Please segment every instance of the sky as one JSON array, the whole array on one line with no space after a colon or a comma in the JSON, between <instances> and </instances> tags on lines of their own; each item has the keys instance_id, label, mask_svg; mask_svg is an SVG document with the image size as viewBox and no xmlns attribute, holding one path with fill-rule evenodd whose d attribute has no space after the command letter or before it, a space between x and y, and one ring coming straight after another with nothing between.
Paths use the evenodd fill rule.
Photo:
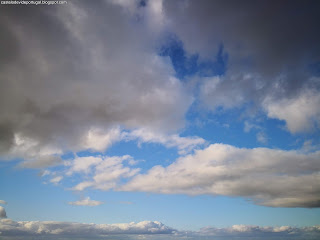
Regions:
<instances>
[{"instance_id":1,"label":"sky","mask_svg":"<svg viewBox=\"0 0 320 240\"><path fill-rule=\"evenodd\" d=\"M91 1L70 0L66 1L1 1L0 8L0 240L19 239L98 239L127 240L131 239L170 240L188 239L193 240L272 239L315 240L320 238L320 64L320 1L186 0L105 0Z\"/></svg>"}]
</instances>

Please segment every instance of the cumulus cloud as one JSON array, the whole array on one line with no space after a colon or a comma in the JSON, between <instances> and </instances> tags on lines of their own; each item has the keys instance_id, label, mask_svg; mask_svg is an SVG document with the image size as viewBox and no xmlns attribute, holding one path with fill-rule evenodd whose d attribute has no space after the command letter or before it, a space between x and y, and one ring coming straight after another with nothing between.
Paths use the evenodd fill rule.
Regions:
<instances>
[{"instance_id":1,"label":"cumulus cloud","mask_svg":"<svg viewBox=\"0 0 320 240\"><path fill-rule=\"evenodd\" d=\"M101 157L96 157L91 156L87 157L77 157L71 162L66 162L65 165L70 166L69 171L68 169L67 175L71 175L74 173L88 173L91 171L91 167L98 164L103 161Z\"/></svg>"},{"instance_id":2,"label":"cumulus cloud","mask_svg":"<svg viewBox=\"0 0 320 240\"><path fill-rule=\"evenodd\" d=\"M106 156L102 157L87 157L77 158L72 162L70 167L66 174L69 175L79 172L90 174L86 178L86 180L77 184L72 189L77 191L81 191L89 187L90 187L102 190L108 190L116 187L121 179L125 179L130 178L137 174L140 170L139 168L135 168L131 167L133 159L130 155L126 155L122 156L116 156L110 157Z\"/></svg>"},{"instance_id":3,"label":"cumulus cloud","mask_svg":"<svg viewBox=\"0 0 320 240\"><path fill-rule=\"evenodd\" d=\"M5 209L1 206L0 207L0 218L6 218L7 217Z\"/></svg>"},{"instance_id":4,"label":"cumulus cloud","mask_svg":"<svg viewBox=\"0 0 320 240\"><path fill-rule=\"evenodd\" d=\"M319 203L320 177L319 173L320 167L320 151L309 153L304 153L301 151L288 151L264 148L254 148L252 149L240 148L224 144L213 144L202 150L196 150L195 154L187 155L179 158L173 163L167 167L157 166L153 167L145 174L139 174L126 184L118 187L119 190L128 191L137 191L152 192L170 194L177 194L181 193L193 195L203 194L233 196L238 196L250 199L255 203L260 205L276 207L320 207Z\"/></svg>"},{"instance_id":5,"label":"cumulus cloud","mask_svg":"<svg viewBox=\"0 0 320 240\"><path fill-rule=\"evenodd\" d=\"M161 21L162 3L152 3L146 8L139 8L139 2L125 6L112 1L105 1L93 4L82 1L75 3L71 2L63 6L31 6L22 9L11 5L4 5L0 10L1 46L8 46L1 52L0 67L1 101L0 134L0 151L8 158L23 157L34 161L22 165L26 167L40 167L49 166L56 163L52 157L66 150L76 151L88 149L103 151L118 138L118 131L115 126L122 126L127 129L146 127L160 131L174 131L184 126L184 115L192 101L192 97L188 95L180 81L176 79L170 61L157 55L155 39L147 18L135 19L137 13L147 15L144 11L157 13L157 24ZM48 154L42 153L43 149L49 149ZM126 10L133 7L133 13ZM34 153L29 157L28 152Z\"/></svg>"},{"instance_id":6,"label":"cumulus cloud","mask_svg":"<svg viewBox=\"0 0 320 240\"><path fill-rule=\"evenodd\" d=\"M320 92L309 90L305 90L297 96L290 98L285 98L280 100L276 99L276 100L269 99L265 100L264 105L269 117L284 120L286 123L287 128L290 132L295 133L312 130L320 127Z\"/></svg>"},{"instance_id":7,"label":"cumulus cloud","mask_svg":"<svg viewBox=\"0 0 320 240\"><path fill-rule=\"evenodd\" d=\"M81 200L72 202L68 202L68 204L72 205L81 206L97 206L105 203L103 202L89 199L91 198L89 197L87 197Z\"/></svg>"}]
</instances>

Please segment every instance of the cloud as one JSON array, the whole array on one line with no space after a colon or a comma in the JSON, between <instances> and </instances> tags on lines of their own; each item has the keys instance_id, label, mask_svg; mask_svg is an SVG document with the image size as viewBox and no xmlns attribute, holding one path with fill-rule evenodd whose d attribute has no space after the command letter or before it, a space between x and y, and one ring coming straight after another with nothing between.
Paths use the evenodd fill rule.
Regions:
<instances>
[{"instance_id":1,"label":"cloud","mask_svg":"<svg viewBox=\"0 0 320 240\"><path fill-rule=\"evenodd\" d=\"M71 189L78 191L82 191L87 188L90 187L102 190L109 190L117 186L118 182L122 179L127 179L132 177L137 174L141 170L138 168L131 168L131 162L135 160L129 155L122 156L116 156L110 157L106 156L97 158L98 157L87 157L77 158L72 162L67 174L68 175L78 172L83 172L87 174L86 181L81 182L76 185Z\"/></svg>"},{"instance_id":2,"label":"cloud","mask_svg":"<svg viewBox=\"0 0 320 240\"><path fill-rule=\"evenodd\" d=\"M99 129L95 128L89 130L85 143L85 148L94 150L102 152L112 145L115 142L120 140L120 128L118 127L113 127L115 128L111 128L108 132L103 131L103 129Z\"/></svg>"},{"instance_id":3,"label":"cloud","mask_svg":"<svg viewBox=\"0 0 320 240\"><path fill-rule=\"evenodd\" d=\"M149 170L146 174L138 174L126 184L122 186L118 186L117 190L128 191L136 191L151 192L169 194L187 194L194 195L205 194L244 197L251 200L255 203L260 205L276 207L320 207L318 193L320 189L320 178L319 174L320 166L319 160L320 156L320 151L309 153L304 153L301 151L288 151L264 148L254 148L252 149L240 148L224 144L213 144L202 150L196 150L194 154L187 155L179 158L173 163L167 167L155 166Z\"/></svg>"},{"instance_id":4,"label":"cloud","mask_svg":"<svg viewBox=\"0 0 320 240\"><path fill-rule=\"evenodd\" d=\"M125 140L137 140L141 143L158 143L162 144L167 147L177 147L178 149L179 154L185 154L191 151L200 146L202 146L205 144L205 140L199 137L180 137L180 136L176 134L166 135L159 132L152 131L148 129L142 128L138 129L137 129L130 132L123 132L122 135L122 139Z\"/></svg>"},{"instance_id":5,"label":"cloud","mask_svg":"<svg viewBox=\"0 0 320 240\"><path fill-rule=\"evenodd\" d=\"M268 139L265 133L263 132L258 132L256 135L257 141L263 144L267 144L268 140Z\"/></svg>"},{"instance_id":6,"label":"cloud","mask_svg":"<svg viewBox=\"0 0 320 240\"><path fill-rule=\"evenodd\" d=\"M50 155L47 155L43 156L38 156L36 159L22 162L23 163L19 164L20 167L29 168L46 168L52 166L58 165L62 163L62 161L60 157L58 156Z\"/></svg>"},{"instance_id":7,"label":"cloud","mask_svg":"<svg viewBox=\"0 0 320 240\"><path fill-rule=\"evenodd\" d=\"M318 44L320 39L320 35L317 31L317 23L320 18L316 10L319 6L319 2L313 1L306 5L299 1L290 1L284 0L271 5L266 1L259 3L248 0L241 3L234 1L227 3L223 1L217 1L203 0L199 2L193 1L164 1L163 8L171 30L182 40L187 51L193 53L197 53L202 57L214 57L218 48L222 44L229 54L229 67L239 69L240 65L243 70L253 68L264 76L268 75L279 74L283 70L288 70L292 71L296 70L288 67L300 67L304 60L318 60L320 48ZM298 79L286 79L292 83L298 84ZM269 17L271 13L273 17ZM294 88L298 86L290 86Z\"/></svg>"},{"instance_id":8,"label":"cloud","mask_svg":"<svg viewBox=\"0 0 320 240\"><path fill-rule=\"evenodd\" d=\"M159 222L155 221L144 221L136 223L132 222L131 223L109 224L97 224L89 223L91 224L81 223L64 222L42 221L44 222L36 221L32 221L18 222L8 219L2 219L0 222L0 228L1 236L33 236L35 237L44 235L49 236L51 235L57 237L65 236L68 237L84 237L91 238L107 236L109 235L130 234L136 235L141 234L172 234L175 230Z\"/></svg>"},{"instance_id":9,"label":"cloud","mask_svg":"<svg viewBox=\"0 0 320 240\"><path fill-rule=\"evenodd\" d=\"M104 202L93 200L90 199L90 197L86 197L88 198L85 198L81 200L73 202L69 202L67 203L71 205L82 206L96 206L100 205L105 203Z\"/></svg>"},{"instance_id":10,"label":"cloud","mask_svg":"<svg viewBox=\"0 0 320 240\"><path fill-rule=\"evenodd\" d=\"M320 127L320 108L319 110L320 102L320 92L309 90L305 90L297 96L290 98L284 98L280 100L278 99L274 100L270 99L265 100L264 105L269 117L272 118L276 118L285 121L287 128L290 132L295 133L313 130Z\"/></svg>"},{"instance_id":11,"label":"cloud","mask_svg":"<svg viewBox=\"0 0 320 240\"><path fill-rule=\"evenodd\" d=\"M3 205L7 204L7 202L3 200L0 200L0 204L5 204Z\"/></svg>"},{"instance_id":12,"label":"cloud","mask_svg":"<svg viewBox=\"0 0 320 240\"><path fill-rule=\"evenodd\" d=\"M227 110L237 107L249 106L260 109L263 105L264 100L271 96L278 102L289 103L305 89L313 89L318 97L320 93L320 81L313 78L319 74L309 66L318 66L320 53L320 36L317 23L320 19L316 9L319 9L319 1L312 1L307 5L300 1L279 1L273 5L266 1L259 3L248 0L239 2L234 0L230 2L203 0L201 1L164 1L163 8L168 23L168 27L183 44L186 55L195 54L199 61L213 60L222 45L224 54L228 56L224 61L227 70L218 76L208 76L200 72L197 77L200 87L200 99L209 109L214 110L221 107ZM313 116L308 106L305 120L300 117L304 115L291 114L291 122L309 123L313 121ZM302 126L286 122L290 130L294 131L303 130ZM272 114L268 112L268 116L289 119L289 117Z\"/></svg>"},{"instance_id":13,"label":"cloud","mask_svg":"<svg viewBox=\"0 0 320 240\"><path fill-rule=\"evenodd\" d=\"M49 12L47 6L29 7L22 10L9 5L3 6L0 11L1 46L7 46L0 54L0 73L1 91L0 146L1 154L9 158L23 157L32 161L22 165L28 167L43 167L46 161L50 165L53 161L47 161L50 156L60 154L65 151L79 151L89 149L103 151L118 138L117 125L129 130L144 127L163 132L172 132L184 126L184 115L193 100L183 85L174 75L174 71L169 60L158 55L156 49L157 43L152 25L161 22L162 7L161 2L149 4L147 8L139 8L138 3L126 6L110 1L89 4L83 1L62 6L50 6ZM147 16L150 11L158 14L154 24L143 18L137 22L135 12ZM49 154L42 154L42 149L55 149ZM131 6L134 12L127 11ZM29 157L28 152L34 153ZM98 24L102 22L109 24Z\"/></svg>"},{"instance_id":14,"label":"cloud","mask_svg":"<svg viewBox=\"0 0 320 240\"><path fill-rule=\"evenodd\" d=\"M101 157L97 157L90 156L86 157L76 157L73 161L65 163L65 165L70 166L69 171L68 169L67 175L71 175L74 173L88 173L91 171L91 167L96 165L103 161Z\"/></svg>"},{"instance_id":15,"label":"cloud","mask_svg":"<svg viewBox=\"0 0 320 240\"><path fill-rule=\"evenodd\" d=\"M0 220L2 218L6 218L7 217L5 209L1 206L0 207Z\"/></svg>"},{"instance_id":16,"label":"cloud","mask_svg":"<svg viewBox=\"0 0 320 240\"><path fill-rule=\"evenodd\" d=\"M258 240L263 239L280 239L284 238L314 240L320 236L320 226L300 227L283 226L273 227L267 227L244 225L235 225L225 228L205 227L197 231L179 231L165 225L157 221L144 221L136 223L103 224L62 222L44 221L14 221L10 219L0 219L0 228L1 236L5 239L18 239L22 236L26 239L42 239L44 236L48 238L61 239L69 238L78 239L123 239L170 239L175 240L188 238L192 240L213 238L220 239L244 239L253 238Z\"/></svg>"},{"instance_id":17,"label":"cloud","mask_svg":"<svg viewBox=\"0 0 320 240\"><path fill-rule=\"evenodd\" d=\"M63 178L63 176L55 176L57 177L52 177L54 178L50 179L50 182L54 184L58 184Z\"/></svg>"},{"instance_id":18,"label":"cloud","mask_svg":"<svg viewBox=\"0 0 320 240\"><path fill-rule=\"evenodd\" d=\"M234 237L248 239L246 238L265 239L279 239L279 237L294 239L315 239L320 236L320 226L304 227L295 227L287 226L271 227L265 226L267 227L244 225L234 225L227 228L223 228L207 227L203 228L198 232L193 235L208 237Z\"/></svg>"}]
</instances>

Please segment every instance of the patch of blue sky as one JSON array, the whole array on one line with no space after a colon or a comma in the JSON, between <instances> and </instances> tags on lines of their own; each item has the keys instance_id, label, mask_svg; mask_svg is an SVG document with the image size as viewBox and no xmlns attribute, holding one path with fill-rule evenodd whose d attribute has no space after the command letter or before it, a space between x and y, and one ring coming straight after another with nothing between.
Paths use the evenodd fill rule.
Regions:
<instances>
[{"instance_id":1,"label":"patch of blue sky","mask_svg":"<svg viewBox=\"0 0 320 240\"><path fill-rule=\"evenodd\" d=\"M65 208L65 204L66 196L72 194L66 191L62 188L59 188L51 184L44 184L39 174L39 170L33 169L24 169L15 167L16 163L12 162L4 167L0 168L1 199L5 199L8 204L5 206L8 217L17 221L46 220L54 220L58 219L63 220L65 216L62 209ZM61 218L58 217L62 214Z\"/></svg>"},{"instance_id":2,"label":"patch of blue sky","mask_svg":"<svg viewBox=\"0 0 320 240\"><path fill-rule=\"evenodd\" d=\"M320 61L316 61L308 65L307 70L310 71L311 74L317 77L320 77Z\"/></svg>"},{"instance_id":3,"label":"patch of blue sky","mask_svg":"<svg viewBox=\"0 0 320 240\"><path fill-rule=\"evenodd\" d=\"M128 155L133 156L134 160L138 161L136 167L141 168L142 173L156 165L160 165L165 167L169 165L179 156L176 147L169 148L157 143L142 143L140 144L136 141L123 141L116 143L107 150L105 154L109 156L119 156Z\"/></svg>"},{"instance_id":4,"label":"patch of blue sky","mask_svg":"<svg viewBox=\"0 0 320 240\"><path fill-rule=\"evenodd\" d=\"M302 148L305 141L309 141L312 146L319 145L320 143L320 135L319 131L292 134L287 130L285 121L269 118L266 115L263 111L254 113L254 119L248 111L252 106L250 104L246 104L240 107L229 109L218 108L214 111L202 108L196 104L191 107L186 115L187 124L180 136L198 136L205 139L210 143L220 143L229 144L237 147L250 148L261 147L276 148L285 150L298 149ZM246 131L246 123L251 126ZM260 134L264 139L258 138Z\"/></svg>"},{"instance_id":5,"label":"patch of blue sky","mask_svg":"<svg viewBox=\"0 0 320 240\"><path fill-rule=\"evenodd\" d=\"M169 36L165 44L159 48L158 54L161 56L168 56L171 60L173 66L176 73L176 77L182 80L186 79L188 77L196 76L207 77L212 76L223 75L226 71L228 59L228 54L224 50L223 44L218 48L216 56L212 56L212 59L200 59L199 54L188 54L185 50L182 42L175 36Z\"/></svg>"},{"instance_id":6,"label":"patch of blue sky","mask_svg":"<svg viewBox=\"0 0 320 240\"><path fill-rule=\"evenodd\" d=\"M147 3L147 1L145 0L140 0L138 4L139 7L146 7Z\"/></svg>"},{"instance_id":7,"label":"patch of blue sky","mask_svg":"<svg viewBox=\"0 0 320 240\"><path fill-rule=\"evenodd\" d=\"M299 208L292 209L286 208L273 208L255 205L245 199L220 196L203 195L197 196L193 196L178 194L165 195L161 194L136 192L116 192L112 191L104 192L93 190L89 190L84 193L93 199L105 202L105 204L95 207L90 208L91 213L86 218L79 213L73 212L78 218L82 218L86 222L91 221L97 223L137 222L147 220L151 221L156 220L164 223L167 225L180 230L198 230L202 227L209 225L220 227L226 227L237 224L268 226L274 226L289 225L302 226L315 225L320 219L320 209L311 212L307 209ZM83 211L89 207L82 206L73 206L70 208ZM71 201L78 200L74 196Z\"/></svg>"}]
</instances>

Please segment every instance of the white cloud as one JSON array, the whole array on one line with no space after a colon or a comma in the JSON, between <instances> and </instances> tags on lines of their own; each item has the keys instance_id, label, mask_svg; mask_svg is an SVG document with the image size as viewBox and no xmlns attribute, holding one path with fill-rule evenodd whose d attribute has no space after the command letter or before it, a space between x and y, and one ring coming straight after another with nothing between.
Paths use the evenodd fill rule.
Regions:
<instances>
[{"instance_id":1,"label":"white cloud","mask_svg":"<svg viewBox=\"0 0 320 240\"><path fill-rule=\"evenodd\" d=\"M260 130L261 128L259 125L252 123L248 121L245 121L244 124L244 132L248 133L249 132L253 129L257 129Z\"/></svg>"},{"instance_id":2,"label":"white cloud","mask_svg":"<svg viewBox=\"0 0 320 240\"><path fill-rule=\"evenodd\" d=\"M7 202L3 200L0 200L0 204L5 204L3 205L7 204Z\"/></svg>"},{"instance_id":3,"label":"white cloud","mask_svg":"<svg viewBox=\"0 0 320 240\"><path fill-rule=\"evenodd\" d=\"M267 144L268 140L268 139L267 135L263 132L258 132L256 135L257 141L264 144Z\"/></svg>"},{"instance_id":4,"label":"white cloud","mask_svg":"<svg viewBox=\"0 0 320 240\"><path fill-rule=\"evenodd\" d=\"M81 200L72 202L68 202L68 204L72 205L81 206L97 206L105 203L101 201L91 200L90 197L86 197L88 198L85 198Z\"/></svg>"},{"instance_id":5,"label":"white cloud","mask_svg":"<svg viewBox=\"0 0 320 240\"><path fill-rule=\"evenodd\" d=\"M67 175L71 175L74 173L87 173L91 172L91 167L92 167L98 164L103 161L101 157L97 157L89 156L87 157L76 157L74 160L64 163L68 166L70 166L69 171L68 169Z\"/></svg>"},{"instance_id":6,"label":"white cloud","mask_svg":"<svg viewBox=\"0 0 320 240\"><path fill-rule=\"evenodd\" d=\"M7 217L6 212L4 208L5 207L0 206L0 220L2 218L6 218Z\"/></svg>"},{"instance_id":7,"label":"white cloud","mask_svg":"<svg viewBox=\"0 0 320 240\"><path fill-rule=\"evenodd\" d=\"M58 184L63 178L63 176L55 176L57 177L52 177L54 178L50 179L50 182L54 184Z\"/></svg>"},{"instance_id":8,"label":"white cloud","mask_svg":"<svg viewBox=\"0 0 320 240\"><path fill-rule=\"evenodd\" d=\"M264 103L265 108L269 117L284 120L288 129L291 133L295 133L309 131L319 126L320 122L320 93L313 90L305 90L297 96L291 98L275 99L277 100L270 99L266 99Z\"/></svg>"},{"instance_id":9,"label":"white cloud","mask_svg":"<svg viewBox=\"0 0 320 240\"><path fill-rule=\"evenodd\" d=\"M240 106L244 103L246 96L245 92L239 91L239 87L231 87L225 84L225 77L209 77L203 79L202 84L200 90L200 96L210 109L214 110L221 105L225 109L227 109L235 107ZM232 76L230 78L236 78L239 76Z\"/></svg>"},{"instance_id":10,"label":"white cloud","mask_svg":"<svg viewBox=\"0 0 320 240\"><path fill-rule=\"evenodd\" d=\"M179 155L180 154L185 154L195 149L196 148L205 144L205 140L199 137L180 137L179 135L175 134L168 135L153 131L149 129L143 128L139 128L141 129L137 129L130 132L123 132L122 135L122 139L125 140L137 140L141 143L159 143L169 148L174 147L178 148Z\"/></svg>"},{"instance_id":11,"label":"white cloud","mask_svg":"<svg viewBox=\"0 0 320 240\"><path fill-rule=\"evenodd\" d=\"M320 151L309 153L304 153L300 151L288 151L264 148L245 149L223 144L213 144L203 150L196 150L195 154L181 157L167 167L156 166L151 169L145 174L139 174L126 184L122 186L118 186L118 190L127 191L135 191L152 192L170 194L179 194L183 193L192 195L205 194L233 196L238 196L253 200L257 204L276 207L319 207L319 198L318 193L320 189L320 177L319 173L320 167Z\"/></svg>"},{"instance_id":12,"label":"white cloud","mask_svg":"<svg viewBox=\"0 0 320 240\"><path fill-rule=\"evenodd\" d=\"M83 191L85 189L94 185L94 182L89 181L86 181L82 182L73 187L72 190L79 191ZM113 184L112 186L109 188L112 188Z\"/></svg>"},{"instance_id":13,"label":"white cloud","mask_svg":"<svg viewBox=\"0 0 320 240\"><path fill-rule=\"evenodd\" d=\"M108 190L117 186L119 180L123 179L130 178L137 174L141 170L138 168L130 168L132 163L134 160L131 156L127 155L123 156L119 156L95 158L94 159L90 157L91 162L86 160L88 158L77 158L71 168L66 174L74 173L74 166L81 165L78 163L82 163L81 166L87 165L89 164L93 168L81 168L81 172L85 169L86 173L93 173L88 175L85 181L79 183L71 189L78 191L81 191L89 187L104 190ZM125 166L124 162L127 162L128 166Z\"/></svg>"},{"instance_id":14,"label":"white cloud","mask_svg":"<svg viewBox=\"0 0 320 240\"><path fill-rule=\"evenodd\" d=\"M112 145L112 144L120 139L120 128L118 127L113 127L115 128L111 128L108 132L106 132L101 129L94 128L89 130L86 137L84 145L84 148L99 151L101 152L105 150Z\"/></svg>"}]
</instances>

